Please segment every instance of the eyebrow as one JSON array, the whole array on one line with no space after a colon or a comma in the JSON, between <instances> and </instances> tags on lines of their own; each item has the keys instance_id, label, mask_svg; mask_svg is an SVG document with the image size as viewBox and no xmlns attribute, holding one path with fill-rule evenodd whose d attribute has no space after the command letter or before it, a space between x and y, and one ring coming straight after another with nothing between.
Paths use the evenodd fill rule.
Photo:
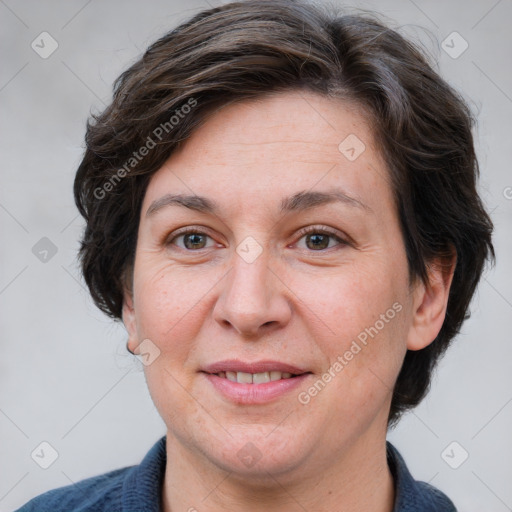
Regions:
<instances>
[{"instance_id":1,"label":"eyebrow","mask_svg":"<svg viewBox=\"0 0 512 512\"><path fill-rule=\"evenodd\" d=\"M301 191L283 199L281 202L281 213L287 213L293 211L304 211L319 206L336 202L340 202L344 204L371 212L371 208L359 200L346 194L345 192L339 189L335 189L327 192L311 191ZM162 197L152 202L146 213L147 217L151 216L165 207L175 205L183 207L203 213L219 214L220 210L220 206L214 201L206 197L194 195L174 194L167 194Z\"/></svg>"}]
</instances>

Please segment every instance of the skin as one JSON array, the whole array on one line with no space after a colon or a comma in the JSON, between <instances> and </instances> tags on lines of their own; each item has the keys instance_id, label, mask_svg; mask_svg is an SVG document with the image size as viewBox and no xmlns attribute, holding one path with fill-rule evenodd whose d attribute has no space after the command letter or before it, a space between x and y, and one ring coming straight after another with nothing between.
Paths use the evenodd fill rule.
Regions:
<instances>
[{"instance_id":1,"label":"skin","mask_svg":"<svg viewBox=\"0 0 512 512\"><path fill-rule=\"evenodd\" d=\"M392 512L394 500L393 480L387 465L385 443L391 392L407 349L418 350L433 342L444 320L453 267L432 266L429 285L409 282L405 249L386 169L369 127L356 105L306 92L283 92L258 99L231 104L214 113L151 178L142 206L132 285L125 292L123 319L129 335L129 346L135 353L142 340L149 339L161 352L144 370L151 396L167 427L167 464L162 496L164 511L295 511ZM231 357L251 362L267 359L282 361L309 369L312 373L298 388L267 403L255 405L237 404L221 396L199 370L205 365ZM298 400L298 394L309 389L349 349L353 341L398 302L402 309L305 405ZM280 213L281 199L300 191L328 191L336 187L365 204L366 208L336 202L285 214ZM215 200L221 207L217 214L199 212L174 204L145 215L152 203L169 193L195 194ZM352 162L337 147L349 134L355 134L367 148ZM260 244L262 253L250 264L235 251L248 235ZM261 458L249 468L237 454L249 443ZM319 239L298 232L305 227L322 227L334 231L334 236ZM174 234L179 227L195 227L205 234L198 239Z\"/></svg>"}]
</instances>

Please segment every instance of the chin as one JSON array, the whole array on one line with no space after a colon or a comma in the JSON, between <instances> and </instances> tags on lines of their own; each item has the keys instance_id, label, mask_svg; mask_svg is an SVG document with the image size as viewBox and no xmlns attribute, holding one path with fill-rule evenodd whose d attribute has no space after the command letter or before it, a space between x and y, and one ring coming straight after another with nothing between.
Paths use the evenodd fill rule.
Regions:
<instances>
[{"instance_id":1,"label":"chin","mask_svg":"<svg viewBox=\"0 0 512 512\"><path fill-rule=\"evenodd\" d=\"M251 429L245 429L240 432L233 432L234 428L229 430L232 435L223 446L221 451L209 452L207 456L216 465L225 471L233 473L232 477L244 479L250 478L252 482L257 481L261 486L271 482L275 486L275 477L293 472L302 466L309 451L303 440L297 437L297 429L292 432L268 433L266 428L251 433Z\"/></svg>"}]
</instances>

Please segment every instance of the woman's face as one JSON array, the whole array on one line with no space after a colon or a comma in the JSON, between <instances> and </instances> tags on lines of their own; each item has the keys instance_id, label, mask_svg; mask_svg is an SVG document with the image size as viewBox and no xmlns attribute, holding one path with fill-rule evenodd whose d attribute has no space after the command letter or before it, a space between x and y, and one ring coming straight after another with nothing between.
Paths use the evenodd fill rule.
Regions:
<instances>
[{"instance_id":1,"label":"woman's face","mask_svg":"<svg viewBox=\"0 0 512 512\"><path fill-rule=\"evenodd\" d=\"M197 461L244 475L283 475L327 468L356 445L382 443L385 435L392 388L408 346L418 343L414 317L419 295L409 286L407 259L385 165L374 145L370 129L355 108L343 102L308 93L288 92L249 102L236 103L217 111L151 179L142 205L133 277L133 295L125 294L124 318L133 351L142 342L147 383L153 400L168 429L168 443Z\"/></svg>"}]
</instances>

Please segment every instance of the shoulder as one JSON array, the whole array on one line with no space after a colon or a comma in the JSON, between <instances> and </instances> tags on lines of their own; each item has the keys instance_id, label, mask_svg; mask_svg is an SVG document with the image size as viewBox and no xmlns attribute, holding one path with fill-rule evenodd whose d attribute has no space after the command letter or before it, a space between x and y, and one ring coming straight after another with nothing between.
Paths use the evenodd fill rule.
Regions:
<instances>
[{"instance_id":1,"label":"shoulder","mask_svg":"<svg viewBox=\"0 0 512 512\"><path fill-rule=\"evenodd\" d=\"M395 506L392 512L457 512L454 504L443 492L428 483L415 480L409 471L404 460L398 451L391 443L387 442L387 455L389 467L395 482Z\"/></svg>"},{"instance_id":2,"label":"shoulder","mask_svg":"<svg viewBox=\"0 0 512 512\"><path fill-rule=\"evenodd\" d=\"M411 504L415 504L414 508L404 509L405 510L423 511L428 512L457 512L454 503L441 491L428 483L419 481L415 481L416 487L416 492L409 497Z\"/></svg>"},{"instance_id":3,"label":"shoulder","mask_svg":"<svg viewBox=\"0 0 512 512\"><path fill-rule=\"evenodd\" d=\"M164 436L153 445L140 464L121 468L43 493L31 500L15 512L115 512L139 510L139 511L156 512L160 509L160 497L166 463L166 437Z\"/></svg>"},{"instance_id":4,"label":"shoulder","mask_svg":"<svg viewBox=\"0 0 512 512\"><path fill-rule=\"evenodd\" d=\"M107 473L82 480L73 484L48 491L34 498L15 512L56 512L63 511L86 512L109 510L113 511L121 510L123 482L127 474L134 466L114 470Z\"/></svg>"}]
</instances>

